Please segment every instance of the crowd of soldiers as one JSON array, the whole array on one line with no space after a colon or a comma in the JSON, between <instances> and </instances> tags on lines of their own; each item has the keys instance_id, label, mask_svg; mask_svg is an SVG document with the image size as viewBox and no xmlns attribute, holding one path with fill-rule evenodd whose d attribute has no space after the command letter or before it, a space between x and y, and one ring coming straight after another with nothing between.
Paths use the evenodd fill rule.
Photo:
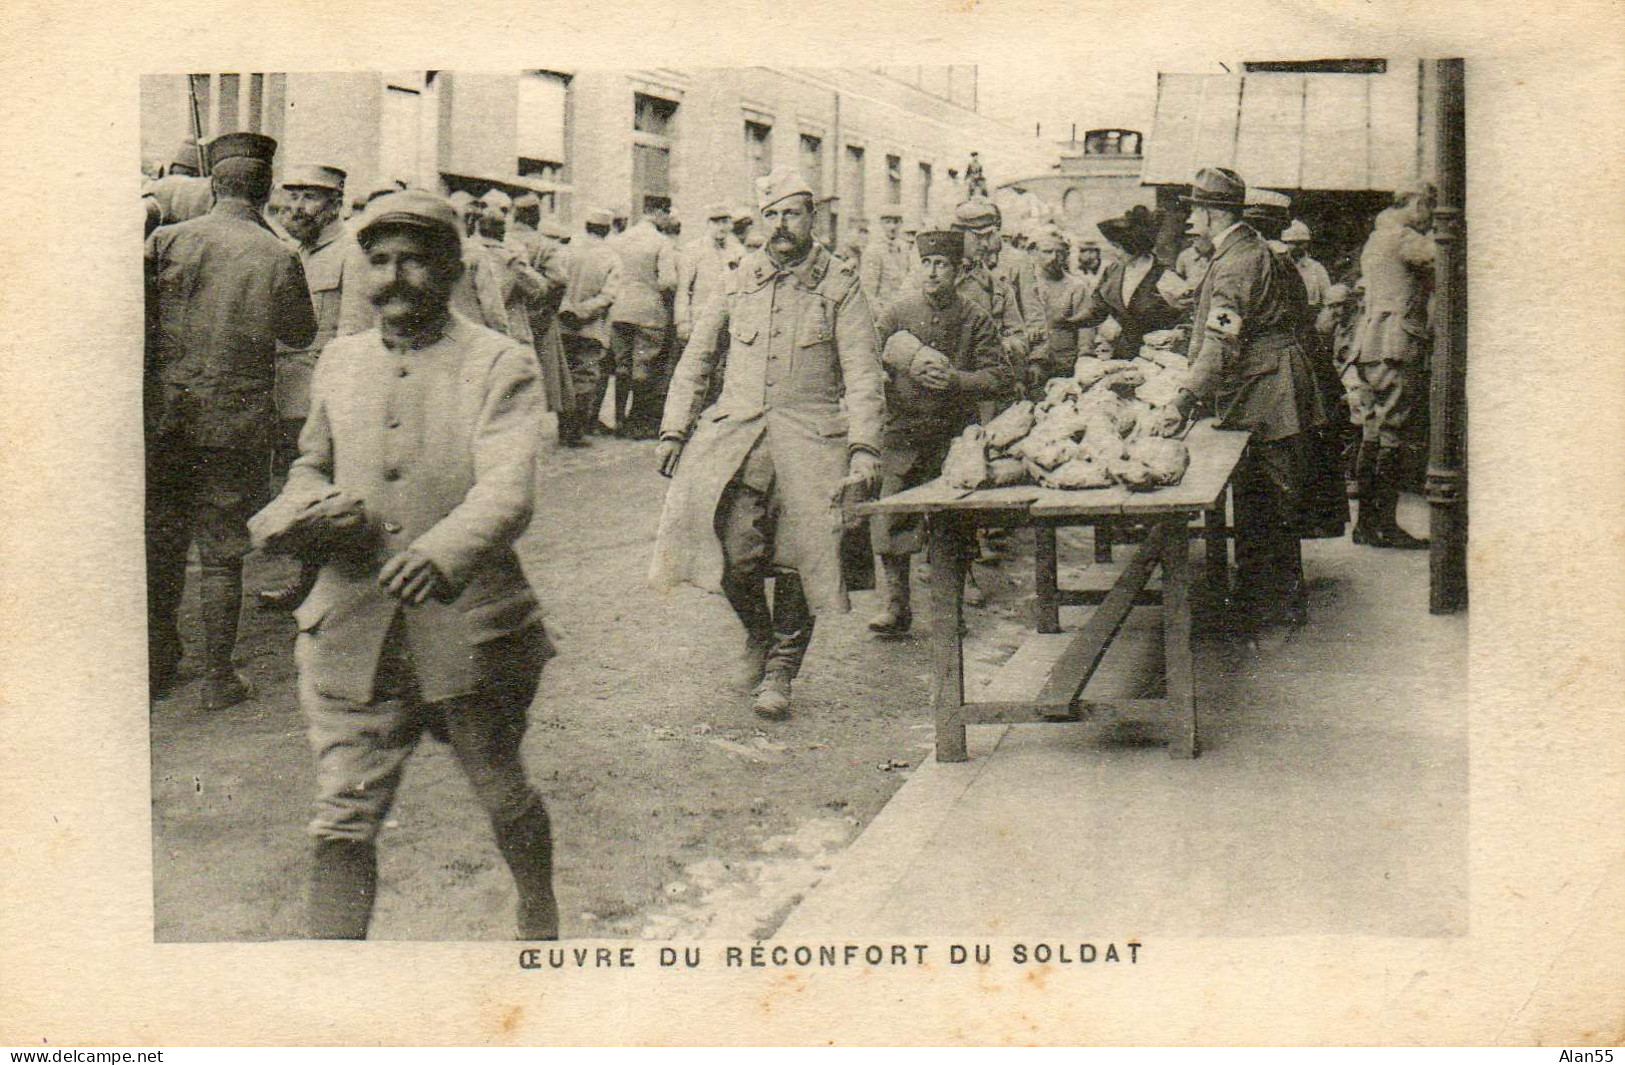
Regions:
<instances>
[{"instance_id":1,"label":"crowd of soldiers","mask_svg":"<svg viewBox=\"0 0 1625 1065\"><path fill-rule=\"evenodd\" d=\"M1189 192L1188 244L1171 263L1157 256L1158 215L1142 206L1098 223L1103 247L1046 223L1009 231L983 179L941 227L911 230L899 212L881 212L873 239L840 255L815 238L819 202L800 172L783 167L758 180L755 208L708 207L703 235L685 245L670 213L587 209L574 232L542 216L536 196L408 189L393 182L350 197L343 170L323 163L288 164L273 184L274 140L243 132L188 146L147 193L146 449L150 683L155 698L182 681L178 612L192 546L201 560L202 706L222 711L251 695L234 662L244 558L255 547L298 559L297 576L259 594L266 608L296 609L299 694L318 768L311 934L364 937L377 881L373 839L423 731L450 743L468 774L519 887L521 936L556 936L548 814L517 759L526 711L551 648L512 545L531 519L543 411L555 413L559 446L584 447L595 432L657 441L654 462L667 478L650 583L695 585L726 597L745 630L740 683L760 718L783 721L819 614L850 609L843 502L914 487L939 475L950 441L969 424L1071 372L1080 355L1134 359L1148 333L1189 328L1188 387L1153 416L1165 434L1208 412L1254 438L1235 480L1238 619L1250 631L1305 623L1301 538L1342 533L1349 512L1335 458L1343 420L1358 425L1356 543L1416 547L1394 521L1399 433L1414 407L1427 327L1431 195L1424 186L1400 191L1364 246L1361 283L1336 285L1307 253L1308 227L1225 168L1199 170ZM868 527L882 601L869 629L891 638L911 629L910 560L922 544L917 521L887 516ZM992 538L982 547L996 561L1007 545Z\"/></svg>"}]
</instances>

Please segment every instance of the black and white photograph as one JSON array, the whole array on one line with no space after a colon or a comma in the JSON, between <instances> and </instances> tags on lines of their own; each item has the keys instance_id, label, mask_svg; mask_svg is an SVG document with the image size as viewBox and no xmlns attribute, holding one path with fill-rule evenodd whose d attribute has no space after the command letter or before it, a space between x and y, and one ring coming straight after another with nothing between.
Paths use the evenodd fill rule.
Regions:
<instances>
[{"instance_id":1,"label":"black and white photograph","mask_svg":"<svg viewBox=\"0 0 1625 1065\"><path fill-rule=\"evenodd\" d=\"M1458 59L1245 57L1142 73L1150 109L1131 128L976 66L190 74L142 79L146 305L146 533L156 938L485 939L1034 935L1083 923L1153 935L1460 935L1466 927L1465 108L1472 67Z\"/></svg>"},{"instance_id":2,"label":"black and white photograph","mask_svg":"<svg viewBox=\"0 0 1625 1065\"><path fill-rule=\"evenodd\" d=\"M880 4L356 0L342 7L145 4L78 10L47 0L18 8L0 39L5 175L16 192L1 333L0 587L1 1041L16 1060L179 1064L235 1046L391 1056L417 1048L1084 1045L1122 1054L1190 1047L1518 1047L1542 1061L1602 1063L1625 1031L1619 993L1625 926L1625 446L1625 307L1611 263L1625 232L1625 11L1601 0L1524 7L1389 0L893 0Z\"/></svg>"}]
</instances>

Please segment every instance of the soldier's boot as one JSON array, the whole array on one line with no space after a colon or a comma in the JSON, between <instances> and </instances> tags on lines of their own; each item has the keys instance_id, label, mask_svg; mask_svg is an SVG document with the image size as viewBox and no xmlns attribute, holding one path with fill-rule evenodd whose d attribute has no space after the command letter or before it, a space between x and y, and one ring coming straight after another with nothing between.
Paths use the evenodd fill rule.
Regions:
<instances>
[{"instance_id":1,"label":"soldier's boot","mask_svg":"<svg viewBox=\"0 0 1625 1065\"><path fill-rule=\"evenodd\" d=\"M766 596L764 583L760 577L729 574L724 577L722 590L745 630L745 642L735 681L736 688L745 693L754 694L763 678L767 657L773 642L773 622Z\"/></svg>"},{"instance_id":2,"label":"soldier's boot","mask_svg":"<svg viewBox=\"0 0 1625 1065\"><path fill-rule=\"evenodd\" d=\"M572 420L573 438L565 446L580 448L590 446L591 442L588 438L592 430L592 424L597 409L593 407L591 397L579 396L573 400Z\"/></svg>"},{"instance_id":3,"label":"soldier's boot","mask_svg":"<svg viewBox=\"0 0 1625 1065\"><path fill-rule=\"evenodd\" d=\"M292 611L310 594L319 573L319 566L311 563L301 563L298 572L294 577L280 585L258 593L258 601L262 608L275 611Z\"/></svg>"},{"instance_id":4,"label":"soldier's boot","mask_svg":"<svg viewBox=\"0 0 1625 1065\"><path fill-rule=\"evenodd\" d=\"M1380 507L1375 488L1374 479L1377 444L1362 440L1356 455L1355 466L1355 492L1357 515L1352 537L1353 543L1359 545L1377 546L1379 536L1378 514Z\"/></svg>"},{"instance_id":5,"label":"soldier's boot","mask_svg":"<svg viewBox=\"0 0 1625 1065\"><path fill-rule=\"evenodd\" d=\"M868 621L868 628L879 636L901 636L909 631L912 623L910 577L910 556L906 554L881 554L879 567L884 601L883 610Z\"/></svg>"},{"instance_id":6,"label":"soldier's boot","mask_svg":"<svg viewBox=\"0 0 1625 1065\"><path fill-rule=\"evenodd\" d=\"M321 839L316 843L308 912L308 935L313 939L361 940L366 938L376 894L377 876L376 849L371 840Z\"/></svg>"},{"instance_id":7,"label":"soldier's boot","mask_svg":"<svg viewBox=\"0 0 1625 1065\"><path fill-rule=\"evenodd\" d=\"M200 585L201 610L205 637L205 670L201 698L202 708L212 711L222 710L241 703L251 695L251 689L245 678L236 671L233 661L242 599L242 566L207 565L203 567Z\"/></svg>"},{"instance_id":8,"label":"soldier's boot","mask_svg":"<svg viewBox=\"0 0 1625 1065\"><path fill-rule=\"evenodd\" d=\"M591 400L591 405L583 421L584 433L603 435L608 431L599 420L598 416L607 397L610 384L613 375L606 373L600 375L594 394Z\"/></svg>"},{"instance_id":9,"label":"soldier's boot","mask_svg":"<svg viewBox=\"0 0 1625 1065\"><path fill-rule=\"evenodd\" d=\"M784 572L775 576L772 615L772 643L767 654L763 678L757 688L753 709L757 715L767 720L782 721L790 716L791 683L798 674L811 641L816 620L808 608L799 574Z\"/></svg>"},{"instance_id":10,"label":"soldier's boot","mask_svg":"<svg viewBox=\"0 0 1625 1065\"><path fill-rule=\"evenodd\" d=\"M491 820L498 847L513 875L518 894L517 923L518 939L527 941L556 940L559 935L559 913L553 887L550 819L541 798L535 795L517 815L507 821Z\"/></svg>"},{"instance_id":11,"label":"soldier's boot","mask_svg":"<svg viewBox=\"0 0 1625 1065\"><path fill-rule=\"evenodd\" d=\"M1378 497L1379 505L1375 516L1377 539L1376 546L1406 550L1425 550L1430 546L1427 539L1414 537L1398 525L1396 514L1399 494L1400 468L1400 451L1396 448L1381 448L1376 458L1373 479L1373 490Z\"/></svg>"},{"instance_id":12,"label":"soldier's boot","mask_svg":"<svg viewBox=\"0 0 1625 1065\"><path fill-rule=\"evenodd\" d=\"M575 406L573 402L562 404L557 414L557 435L558 443L564 447L572 448L581 446L581 428L577 422Z\"/></svg>"},{"instance_id":13,"label":"soldier's boot","mask_svg":"<svg viewBox=\"0 0 1625 1065\"><path fill-rule=\"evenodd\" d=\"M618 438L626 438L630 435L632 413L635 408L637 397L632 385L631 375L619 375L615 376L615 423L612 434Z\"/></svg>"}]
</instances>

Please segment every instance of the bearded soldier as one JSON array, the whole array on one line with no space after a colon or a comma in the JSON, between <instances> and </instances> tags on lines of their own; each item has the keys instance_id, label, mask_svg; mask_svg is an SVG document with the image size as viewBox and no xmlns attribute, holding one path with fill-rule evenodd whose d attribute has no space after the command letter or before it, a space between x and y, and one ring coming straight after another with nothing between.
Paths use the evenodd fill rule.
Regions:
<instances>
[{"instance_id":1,"label":"bearded soldier","mask_svg":"<svg viewBox=\"0 0 1625 1065\"><path fill-rule=\"evenodd\" d=\"M813 241L814 192L799 172L782 167L758 182L758 198L767 240L763 250L747 256L730 279L725 295L706 307L679 362L666 403L657 452L661 473L674 478L663 508L651 579L658 588L686 582L724 594L745 628L744 680L755 693L755 712L766 719L781 720L790 712L791 684L808 649L817 612L850 609L839 556L843 522L838 498L846 486L871 491L877 486L885 398L873 321L854 269ZM730 341L719 399L706 403L723 330ZM775 578L771 609L764 584Z\"/></svg>"}]
</instances>

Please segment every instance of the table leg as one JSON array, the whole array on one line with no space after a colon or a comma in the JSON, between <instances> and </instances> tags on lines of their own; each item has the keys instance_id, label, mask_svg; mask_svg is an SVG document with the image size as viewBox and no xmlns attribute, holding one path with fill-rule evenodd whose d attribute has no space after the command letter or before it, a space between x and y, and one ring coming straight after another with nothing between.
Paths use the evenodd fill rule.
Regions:
<instances>
[{"instance_id":1,"label":"table leg","mask_svg":"<svg viewBox=\"0 0 1625 1065\"><path fill-rule=\"evenodd\" d=\"M1204 581L1208 609L1223 611L1229 593L1228 574L1229 544L1227 534L1223 531L1226 524L1226 499L1222 496L1217 506L1204 512Z\"/></svg>"},{"instance_id":2,"label":"table leg","mask_svg":"<svg viewBox=\"0 0 1625 1065\"><path fill-rule=\"evenodd\" d=\"M932 638L934 664L933 706L936 728L936 757L939 762L962 762L967 760L966 729L962 714L964 699L963 655L961 631L963 615L963 587L974 534L970 526L948 515L938 514L930 517L931 561Z\"/></svg>"},{"instance_id":3,"label":"table leg","mask_svg":"<svg viewBox=\"0 0 1625 1065\"><path fill-rule=\"evenodd\" d=\"M1190 541L1183 522L1171 523L1163 548L1163 623L1166 700L1171 712L1173 728L1170 755L1175 758L1195 758L1200 751L1194 693L1191 642L1191 616L1189 600Z\"/></svg>"},{"instance_id":4,"label":"table leg","mask_svg":"<svg viewBox=\"0 0 1625 1065\"><path fill-rule=\"evenodd\" d=\"M1061 629L1058 614L1058 556L1056 527L1048 525L1034 526L1035 546L1035 627L1038 633L1059 633Z\"/></svg>"},{"instance_id":5,"label":"table leg","mask_svg":"<svg viewBox=\"0 0 1625 1065\"><path fill-rule=\"evenodd\" d=\"M1112 559L1112 550L1113 542L1111 525L1105 518L1096 521L1093 527L1094 549L1094 559L1096 563L1110 563Z\"/></svg>"}]
</instances>

